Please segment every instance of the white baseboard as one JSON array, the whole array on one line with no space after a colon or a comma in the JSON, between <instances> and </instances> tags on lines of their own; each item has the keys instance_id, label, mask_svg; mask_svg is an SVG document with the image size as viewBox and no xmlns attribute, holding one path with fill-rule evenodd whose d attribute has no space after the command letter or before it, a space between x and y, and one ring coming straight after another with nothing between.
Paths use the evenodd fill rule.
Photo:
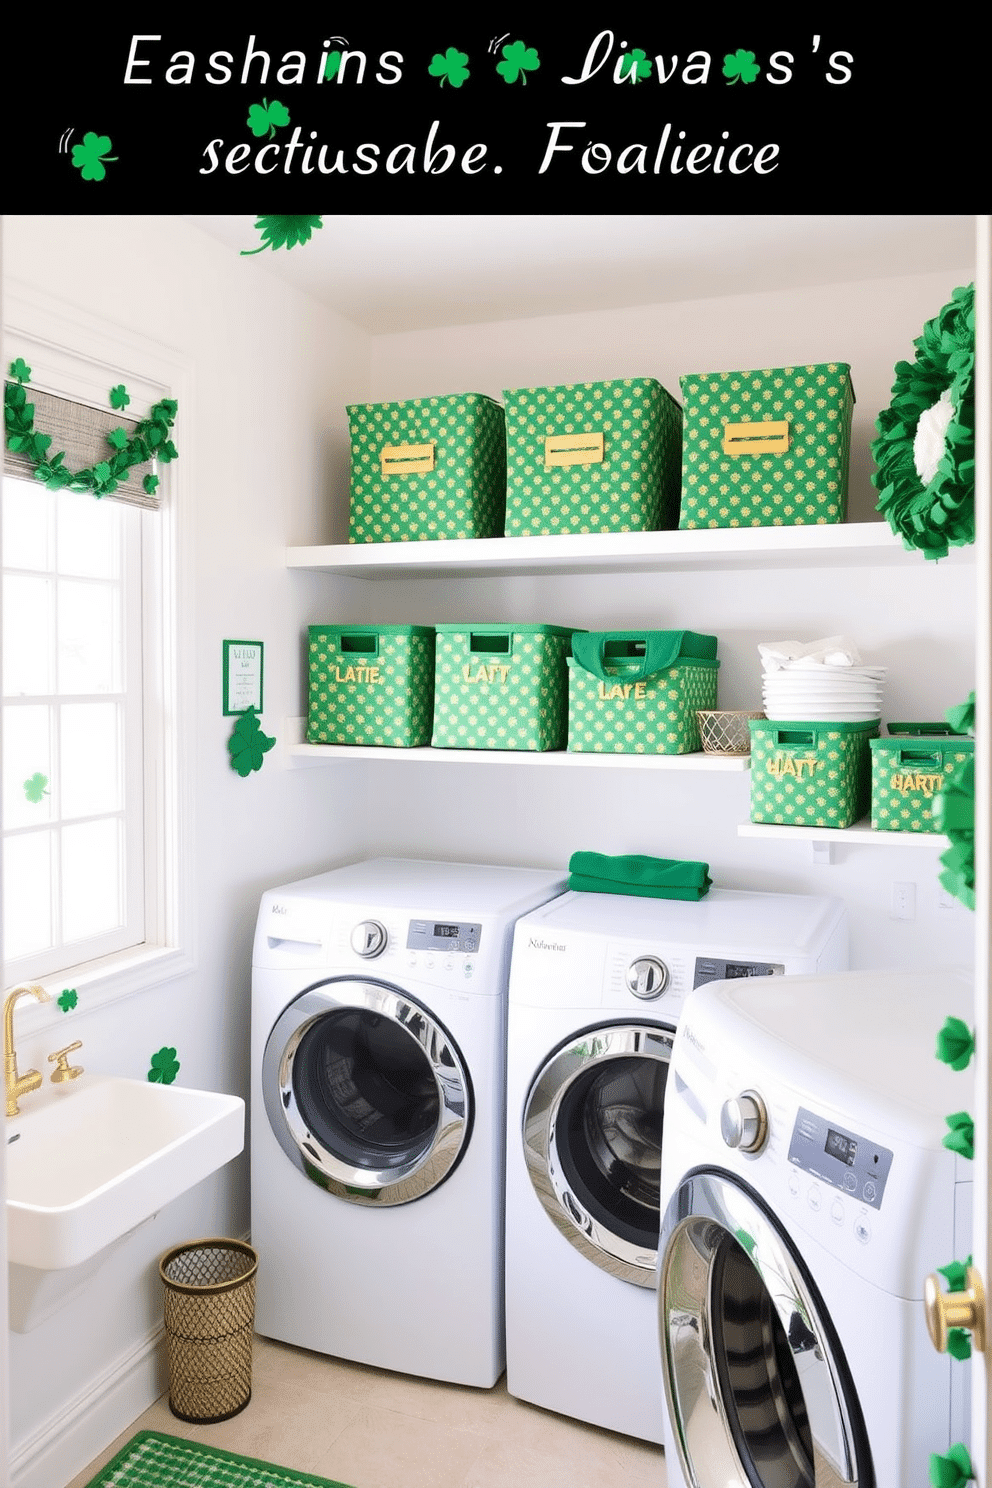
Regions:
<instances>
[{"instance_id":1,"label":"white baseboard","mask_svg":"<svg viewBox=\"0 0 992 1488\"><path fill-rule=\"evenodd\" d=\"M168 1389L164 1328L160 1325L112 1365L27 1439L13 1447L10 1464L10 1488L63 1488Z\"/></svg>"}]
</instances>

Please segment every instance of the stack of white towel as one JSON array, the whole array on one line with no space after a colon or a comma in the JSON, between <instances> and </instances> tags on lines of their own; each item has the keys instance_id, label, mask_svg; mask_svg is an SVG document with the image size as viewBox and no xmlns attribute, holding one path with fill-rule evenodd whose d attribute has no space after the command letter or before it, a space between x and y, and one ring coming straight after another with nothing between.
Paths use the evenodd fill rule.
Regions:
<instances>
[{"instance_id":1,"label":"stack of white towel","mask_svg":"<svg viewBox=\"0 0 992 1488\"><path fill-rule=\"evenodd\" d=\"M863 664L857 646L845 636L833 636L807 643L790 640L760 643L758 648L763 668L763 700L767 718L776 721L799 721L850 722L875 720L881 718L882 694L886 667Z\"/></svg>"}]
</instances>

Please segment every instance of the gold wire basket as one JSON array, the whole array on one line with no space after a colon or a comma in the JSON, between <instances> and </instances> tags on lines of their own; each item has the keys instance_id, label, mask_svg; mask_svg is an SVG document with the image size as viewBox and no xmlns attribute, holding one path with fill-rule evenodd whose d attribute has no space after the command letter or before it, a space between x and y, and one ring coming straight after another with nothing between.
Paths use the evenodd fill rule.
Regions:
<instances>
[{"instance_id":1,"label":"gold wire basket","mask_svg":"<svg viewBox=\"0 0 992 1488\"><path fill-rule=\"evenodd\" d=\"M251 1396L255 1287L258 1257L252 1246L238 1240L209 1238L174 1247L161 1258L159 1270L165 1289L164 1314L169 1370L169 1406L175 1417L188 1422L209 1423L227 1420L245 1408Z\"/></svg>"},{"instance_id":2,"label":"gold wire basket","mask_svg":"<svg viewBox=\"0 0 992 1488\"><path fill-rule=\"evenodd\" d=\"M696 714L699 726L703 752L727 756L745 756L751 752L749 721L765 718L764 712L759 711L697 710Z\"/></svg>"}]
</instances>

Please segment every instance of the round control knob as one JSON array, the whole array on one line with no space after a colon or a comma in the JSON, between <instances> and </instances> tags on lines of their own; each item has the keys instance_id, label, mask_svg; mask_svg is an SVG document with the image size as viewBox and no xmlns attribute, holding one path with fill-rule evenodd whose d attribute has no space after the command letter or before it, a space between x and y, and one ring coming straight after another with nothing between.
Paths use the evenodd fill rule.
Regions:
<instances>
[{"instance_id":1,"label":"round control knob","mask_svg":"<svg viewBox=\"0 0 992 1488\"><path fill-rule=\"evenodd\" d=\"M669 971L664 962L653 956L644 956L636 959L628 968L626 974L626 985L635 996L642 1000L654 1000L661 996L666 989L669 979Z\"/></svg>"},{"instance_id":2,"label":"round control knob","mask_svg":"<svg viewBox=\"0 0 992 1488\"><path fill-rule=\"evenodd\" d=\"M721 1111L721 1133L727 1146L749 1153L756 1153L764 1146L768 1135L768 1125L766 1107L757 1092L749 1090L724 1102Z\"/></svg>"},{"instance_id":3,"label":"round control knob","mask_svg":"<svg viewBox=\"0 0 992 1488\"><path fill-rule=\"evenodd\" d=\"M350 939L351 947L356 954L366 959L372 959L378 956L385 950L388 938L386 928L380 923L373 920L364 920L352 930Z\"/></svg>"}]
</instances>

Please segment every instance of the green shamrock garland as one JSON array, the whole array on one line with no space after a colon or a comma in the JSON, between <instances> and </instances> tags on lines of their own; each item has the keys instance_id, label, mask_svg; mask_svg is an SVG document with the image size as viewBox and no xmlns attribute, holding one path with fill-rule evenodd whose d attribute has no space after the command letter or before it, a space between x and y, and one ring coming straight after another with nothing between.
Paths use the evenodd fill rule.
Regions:
<instances>
[{"instance_id":1,"label":"green shamrock garland","mask_svg":"<svg viewBox=\"0 0 992 1488\"><path fill-rule=\"evenodd\" d=\"M176 400L165 398L154 404L147 418L138 422L132 435L122 428L112 430L106 437L111 450L107 459L79 472L72 472L64 466L65 450L50 456L51 436L35 430L34 423L34 405L28 402L24 385L30 382L31 368L19 357L9 367L11 380L4 384L6 447L26 459L34 466L33 475L50 489L88 490L97 498L111 494L121 482L129 479L130 467L146 463L153 458L167 464L179 456L170 436L178 406ZM109 402L117 411L131 400L121 383L110 391ZM148 474L141 483L146 494L153 494L159 482L158 476Z\"/></svg>"},{"instance_id":2,"label":"green shamrock garland","mask_svg":"<svg viewBox=\"0 0 992 1488\"><path fill-rule=\"evenodd\" d=\"M254 706L238 716L227 745L231 758L231 765L243 779L251 773L261 769L264 755L276 744L276 738L263 733Z\"/></svg>"},{"instance_id":3,"label":"green shamrock garland","mask_svg":"<svg viewBox=\"0 0 992 1488\"><path fill-rule=\"evenodd\" d=\"M932 1488L962 1488L967 1481L974 1479L975 1475L967 1448L961 1443L956 1443L950 1447L948 1454L930 1454L929 1475Z\"/></svg>"},{"instance_id":4,"label":"green shamrock garland","mask_svg":"<svg viewBox=\"0 0 992 1488\"><path fill-rule=\"evenodd\" d=\"M948 1016L938 1034L936 1046L936 1057L956 1071L961 1071L967 1067L975 1050L974 1036L963 1020L953 1016Z\"/></svg>"},{"instance_id":5,"label":"green shamrock garland","mask_svg":"<svg viewBox=\"0 0 992 1488\"><path fill-rule=\"evenodd\" d=\"M949 837L951 845L940 857L943 870L939 878L941 885L970 909L975 909L975 857L974 834L975 778L973 757L964 761L950 776L939 793L932 799L932 817L935 827ZM974 729L975 696L973 691L964 703L947 711L946 720L957 733Z\"/></svg>"},{"instance_id":6,"label":"green shamrock garland","mask_svg":"<svg viewBox=\"0 0 992 1488\"><path fill-rule=\"evenodd\" d=\"M880 494L877 506L907 548L919 548L927 559L945 557L950 547L974 543L975 433L974 377L975 342L974 285L954 290L952 299L913 342L918 352L914 362L897 362L890 406L881 412L875 426L879 436L870 447L878 468L871 477Z\"/></svg>"}]
</instances>

